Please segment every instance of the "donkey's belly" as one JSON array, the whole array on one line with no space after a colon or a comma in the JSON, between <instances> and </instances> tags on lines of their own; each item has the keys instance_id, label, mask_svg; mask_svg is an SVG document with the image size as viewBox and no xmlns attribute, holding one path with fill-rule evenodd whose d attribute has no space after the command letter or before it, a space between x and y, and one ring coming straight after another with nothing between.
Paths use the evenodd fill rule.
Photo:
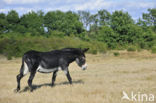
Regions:
<instances>
[{"instance_id":1,"label":"donkey's belly","mask_svg":"<svg viewBox=\"0 0 156 103\"><path fill-rule=\"evenodd\" d=\"M45 73L49 73L53 72L57 70L61 70L61 67L49 68L50 69L43 68L43 67L39 65L39 67L37 69L38 72Z\"/></svg>"}]
</instances>

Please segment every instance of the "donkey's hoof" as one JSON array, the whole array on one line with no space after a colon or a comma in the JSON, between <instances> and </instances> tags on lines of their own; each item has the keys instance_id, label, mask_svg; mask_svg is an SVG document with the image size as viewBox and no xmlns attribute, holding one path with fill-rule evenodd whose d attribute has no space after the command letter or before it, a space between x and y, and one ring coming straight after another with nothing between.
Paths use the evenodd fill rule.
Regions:
<instances>
[{"instance_id":1,"label":"donkey's hoof","mask_svg":"<svg viewBox=\"0 0 156 103\"><path fill-rule=\"evenodd\" d=\"M20 89L14 89L14 93L20 92L19 91Z\"/></svg>"},{"instance_id":2,"label":"donkey's hoof","mask_svg":"<svg viewBox=\"0 0 156 103\"><path fill-rule=\"evenodd\" d=\"M56 85L52 83L51 86L52 87L54 87Z\"/></svg>"},{"instance_id":3,"label":"donkey's hoof","mask_svg":"<svg viewBox=\"0 0 156 103\"><path fill-rule=\"evenodd\" d=\"M33 92L33 90L34 89L30 88L30 92Z\"/></svg>"}]
</instances>

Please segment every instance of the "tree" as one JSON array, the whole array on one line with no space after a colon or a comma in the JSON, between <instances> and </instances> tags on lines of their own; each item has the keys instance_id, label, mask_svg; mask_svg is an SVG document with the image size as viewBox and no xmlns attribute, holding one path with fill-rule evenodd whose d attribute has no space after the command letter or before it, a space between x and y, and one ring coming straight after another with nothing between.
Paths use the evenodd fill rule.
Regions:
<instances>
[{"instance_id":1,"label":"tree","mask_svg":"<svg viewBox=\"0 0 156 103\"><path fill-rule=\"evenodd\" d=\"M79 17L80 15L80 20L83 24L87 31L88 30L90 29L90 25L92 21L91 15L90 12L86 11L78 11Z\"/></svg>"},{"instance_id":2,"label":"tree","mask_svg":"<svg viewBox=\"0 0 156 103\"><path fill-rule=\"evenodd\" d=\"M9 24L8 29L10 31L15 31L16 28L20 20L19 17L18 13L14 10L10 10L12 11L9 11L6 17Z\"/></svg>"},{"instance_id":3,"label":"tree","mask_svg":"<svg viewBox=\"0 0 156 103\"><path fill-rule=\"evenodd\" d=\"M0 13L0 34L4 33L8 31L8 22L6 18L6 15L4 13Z\"/></svg>"},{"instance_id":4,"label":"tree","mask_svg":"<svg viewBox=\"0 0 156 103\"><path fill-rule=\"evenodd\" d=\"M98 41L100 41L105 42L108 46L108 48L116 48L117 43L116 42L117 35L115 35L115 34L112 28L111 28L107 26L104 26L100 27L97 37L96 37Z\"/></svg>"},{"instance_id":5,"label":"tree","mask_svg":"<svg viewBox=\"0 0 156 103\"><path fill-rule=\"evenodd\" d=\"M156 25L156 8L152 9L148 9L148 13L143 13L142 18L143 16L143 18L147 24L147 25L151 26Z\"/></svg>"},{"instance_id":6,"label":"tree","mask_svg":"<svg viewBox=\"0 0 156 103\"><path fill-rule=\"evenodd\" d=\"M101 26L109 25L110 23L111 14L106 10L100 10L99 12L98 10L99 23L100 27Z\"/></svg>"},{"instance_id":7,"label":"tree","mask_svg":"<svg viewBox=\"0 0 156 103\"><path fill-rule=\"evenodd\" d=\"M111 25L112 29L117 33L115 34L119 34L118 39L117 41L121 43L120 44L124 45L125 44L129 43L129 41L131 37L130 32L129 34L130 30L130 28L133 24L134 26L134 22L130 15L129 16L128 12L119 11L115 11L115 13L114 11L111 17Z\"/></svg>"},{"instance_id":8,"label":"tree","mask_svg":"<svg viewBox=\"0 0 156 103\"><path fill-rule=\"evenodd\" d=\"M65 33L65 35L76 34L81 34L79 33L83 32L83 26L81 22L79 20L79 16L76 14L70 11L66 12L66 13L59 11L51 11L49 12L45 15L44 20L45 27L47 27L49 34L52 31L60 31Z\"/></svg>"},{"instance_id":9,"label":"tree","mask_svg":"<svg viewBox=\"0 0 156 103\"><path fill-rule=\"evenodd\" d=\"M122 29L123 27L130 24L134 24L134 22L130 15L129 16L128 12L119 11L115 11L115 13L114 11L111 17L111 25L112 29L116 31L117 32L122 35L123 33L124 35L124 31Z\"/></svg>"},{"instance_id":10,"label":"tree","mask_svg":"<svg viewBox=\"0 0 156 103\"><path fill-rule=\"evenodd\" d=\"M111 15L107 10L99 10L101 11L97 11L99 12L95 14L90 16L91 21L90 30L91 34L90 32L90 37L94 37L93 38L98 34L99 28L105 26L109 26L110 25L110 21Z\"/></svg>"},{"instance_id":11,"label":"tree","mask_svg":"<svg viewBox=\"0 0 156 103\"><path fill-rule=\"evenodd\" d=\"M64 22L62 21L65 21L64 17L64 13L60 11L49 11L44 17L44 21L45 27L47 27L49 33L50 31L51 30L56 30L60 28L62 23Z\"/></svg>"},{"instance_id":12,"label":"tree","mask_svg":"<svg viewBox=\"0 0 156 103\"><path fill-rule=\"evenodd\" d=\"M97 28L98 30L98 25L99 19L98 18L98 14L93 14L95 15L91 15L90 18L91 23L90 24L90 31L97 32L98 31Z\"/></svg>"},{"instance_id":13,"label":"tree","mask_svg":"<svg viewBox=\"0 0 156 103\"><path fill-rule=\"evenodd\" d=\"M156 8L152 8L154 9L148 9L148 13L143 13L142 17L144 22L145 22L146 26L152 27L154 32L156 32Z\"/></svg>"},{"instance_id":14,"label":"tree","mask_svg":"<svg viewBox=\"0 0 156 103\"><path fill-rule=\"evenodd\" d=\"M83 32L84 31L83 26L83 25L79 20L79 16L77 14L70 11L69 11L65 13L65 17L66 23L64 24L67 24L63 26L65 26L64 31L66 31L67 35L68 34L79 34ZM67 31L65 30L69 30Z\"/></svg>"},{"instance_id":15,"label":"tree","mask_svg":"<svg viewBox=\"0 0 156 103\"><path fill-rule=\"evenodd\" d=\"M39 11L36 13L33 11L29 12L28 14L24 14L21 18L20 20L20 24L19 28L23 28L23 29L19 31L24 32L22 31L26 32L29 32L33 35L40 35L44 34L44 30L43 19L43 12L41 11Z\"/></svg>"}]
</instances>

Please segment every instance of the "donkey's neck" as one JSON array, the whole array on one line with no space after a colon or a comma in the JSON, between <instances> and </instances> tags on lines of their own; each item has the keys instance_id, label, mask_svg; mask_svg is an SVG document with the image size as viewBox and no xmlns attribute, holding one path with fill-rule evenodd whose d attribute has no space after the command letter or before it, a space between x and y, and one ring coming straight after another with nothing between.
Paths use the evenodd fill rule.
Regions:
<instances>
[{"instance_id":1,"label":"donkey's neck","mask_svg":"<svg viewBox=\"0 0 156 103\"><path fill-rule=\"evenodd\" d=\"M68 61L70 63L74 62L78 56L76 55L72 55L74 54L71 55L67 55Z\"/></svg>"}]
</instances>

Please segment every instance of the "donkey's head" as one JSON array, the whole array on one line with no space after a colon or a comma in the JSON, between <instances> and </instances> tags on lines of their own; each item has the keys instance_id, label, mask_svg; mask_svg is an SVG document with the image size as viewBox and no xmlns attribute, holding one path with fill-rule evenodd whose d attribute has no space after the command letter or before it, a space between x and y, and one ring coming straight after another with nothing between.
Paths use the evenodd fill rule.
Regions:
<instances>
[{"instance_id":1,"label":"donkey's head","mask_svg":"<svg viewBox=\"0 0 156 103\"><path fill-rule=\"evenodd\" d=\"M85 55L85 51L86 53L89 49L90 48L86 48L84 49L80 49L80 51L79 55L76 59L76 62L78 65L79 66L83 69L81 70L85 70L87 67L86 59Z\"/></svg>"}]
</instances>

